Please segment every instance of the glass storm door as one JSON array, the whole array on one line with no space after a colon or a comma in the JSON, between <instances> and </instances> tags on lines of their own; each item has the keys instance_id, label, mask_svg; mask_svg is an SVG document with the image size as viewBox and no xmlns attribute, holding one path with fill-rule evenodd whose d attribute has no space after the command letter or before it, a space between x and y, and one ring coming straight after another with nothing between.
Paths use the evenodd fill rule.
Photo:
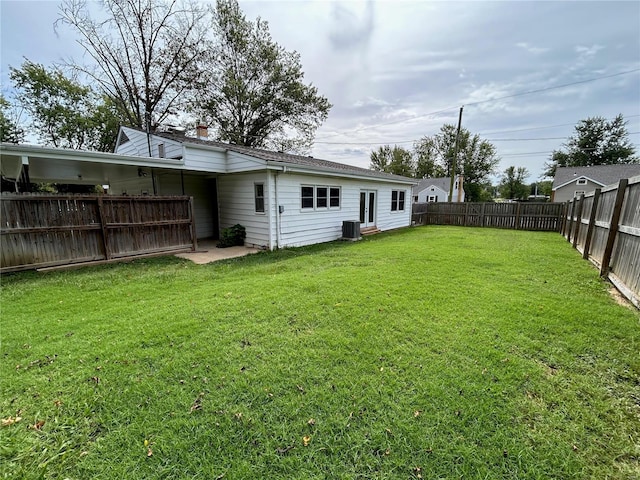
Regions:
<instances>
[{"instance_id":1,"label":"glass storm door","mask_svg":"<svg viewBox=\"0 0 640 480\"><path fill-rule=\"evenodd\" d=\"M364 228L375 225L376 211L376 191L365 190L360 192L360 216L361 228Z\"/></svg>"}]
</instances>

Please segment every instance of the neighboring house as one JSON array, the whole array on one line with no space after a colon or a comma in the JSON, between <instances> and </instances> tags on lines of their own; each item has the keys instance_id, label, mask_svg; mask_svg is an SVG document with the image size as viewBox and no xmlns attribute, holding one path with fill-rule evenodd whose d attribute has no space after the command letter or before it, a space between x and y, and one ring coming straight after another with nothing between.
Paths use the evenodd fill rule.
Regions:
<instances>
[{"instance_id":1,"label":"neighboring house","mask_svg":"<svg viewBox=\"0 0 640 480\"><path fill-rule=\"evenodd\" d=\"M413 186L412 191L413 203L442 202L447 202L451 184L451 177L442 177L440 178L425 178L420 180L418 184ZM452 202L464 202L465 195L463 187L463 176L459 175L455 177Z\"/></svg>"},{"instance_id":2,"label":"neighboring house","mask_svg":"<svg viewBox=\"0 0 640 480\"><path fill-rule=\"evenodd\" d=\"M556 202L565 202L579 196L584 193L588 193L598 188L617 183L621 178L629 178L640 174L640 164L617 164L615 165L601 165L585 167L558 167L556 170L552 187L552 194L551 201Z\"/></svg>"},{"instance_id":3,"label":"neighboring house","mask_svg":"<svg viewBox=\"0 0 640 480\"><path fill-rule=\"evenodd\" d=\"M194 200L197 238L217 238L221 229L241 223L246 229L246 244L269 249L291 246L299 246L335 240L342 237L342 221L360 221L363 229L369 227L383 231L411 225L411 205L409 196L415 180L315 158L269 151L205 140L205 132L200 131L200 138L192 138L176 133L157 133L147 136L146 132L124 126L120 131L115 154L3 144L1 149L3 177L17 178L26 167L31 181L44 181L108 185L109 194L125 194L190 195Z\"/></svg>"}]
</instances>

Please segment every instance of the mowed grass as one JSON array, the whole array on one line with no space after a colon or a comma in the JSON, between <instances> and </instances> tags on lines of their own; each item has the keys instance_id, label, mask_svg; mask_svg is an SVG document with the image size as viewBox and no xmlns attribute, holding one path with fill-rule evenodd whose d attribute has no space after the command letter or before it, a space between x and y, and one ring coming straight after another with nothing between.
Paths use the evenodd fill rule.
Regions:
<instances>
[{"instance_id":1,"label":"mowed grass","mask_svg":"<svg viewBox=\"0 0 640 480\"><path fill-rule=\"evenodd\" d=\"M357 243L337 243L261 254L202 267L173 257L49 274L26 273L2 276L1 303L0 414L6 425L0 429L0 472L5 478L116 479L122 478L199 479L293 478L640 479L640 316L637 311L615 303L597 272L559 234L448 227L421 227L379 235Z\"/></svg>"}]
</instances>

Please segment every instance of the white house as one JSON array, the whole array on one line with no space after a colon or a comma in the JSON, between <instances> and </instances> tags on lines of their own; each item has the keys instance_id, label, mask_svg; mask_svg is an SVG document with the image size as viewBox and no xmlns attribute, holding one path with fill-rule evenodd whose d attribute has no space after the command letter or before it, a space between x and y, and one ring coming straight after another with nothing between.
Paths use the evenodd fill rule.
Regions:
<instances>
[{"instance_id":1,"label":"white house","mask_svg":"<svg viewBox=\"0 0 640 480\"><path fill-rule=\"evenodd\" d=\"M114 154L3 144L1 148L3 177L16 178L26 169L31 181L48 181L107 185L109 194L148 195L190 195L194 200L197 238L217 238L221 229L241 223L246 229L246 244L268 249L312 244L335 240L342 237L342 221L360 221L362 229L370 228L382 231L409 226L411 222L411 206L409 196L415 180L319 159L208 141L201 131L198 139L171 132L148 134L135 128L121 127Z\"/></svg>"},{"instance_id":2,"label":"white house","mask_svg":"<svg viewBox=\"0 0 640 480\"><path fill-rule=\"evenodd\" d=\"M613 165L601 165L582 167L560 167L556 168L552 189L552 202L565 202L586 193L593 191L598 188L617 183L621 178L630 178L640 174L640 164L617 164Z\"/></svg>"},{"instance_id":3,"label":"white house","mask_svg":"<svg viewBox=\"0 0 640 480\"><path fill-rule=\"evenodd\" d=\"M424 178L417 184L413 186L412 191L413 203L442 202L447 202L451 185L451 177L443 177L439 178ZM463 187L463 176L459 175L455 177L452 202L464 202L465 194Z\"/></svg>"}]
</instances>

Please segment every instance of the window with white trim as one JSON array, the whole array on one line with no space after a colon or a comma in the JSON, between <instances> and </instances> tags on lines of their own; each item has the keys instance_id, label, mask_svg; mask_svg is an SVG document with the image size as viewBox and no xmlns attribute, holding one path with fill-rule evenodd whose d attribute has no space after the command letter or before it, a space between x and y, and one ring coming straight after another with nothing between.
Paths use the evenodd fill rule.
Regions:
<instances>
[{"instance_id":1,"label":"window with white trim","mask_svg":"<svg viewBox=\"0 0 640 480\"><path fill-rule=\"evenodd\" d=\"M579 179L578 179L576 183L578 185L587 185L587 180L583 178Z\"/></svg>"},{"instance_id":2,"label":"window with white trim","mask_svg":"<svg viewBox=\"0 0 640 480\"><path fill-rule=\"evenodd\" d=\"M264 192L264 183L254 183L255 209L255 213L265 213Z\"/></svg>"},{"instance_id":3,"label":"window with white trim","mask_svg":"<svg viewBox=\"0 0 640 480\"><path fill-rule=\"evenodd\" d=\"M437 195L435 196L429 196L428 198L428 202L438 202L438 197Z\"/></svg>"},{"instance_id":4,"label":"window with white trim","mask_svg":"<svg viewBox=\"0 0 640 480\"><path fill-rule=\"evenodd\" d=\"M392 190L391 207L391 211L404 211L405 207L405 190Z\"/></svg>"},{"instance_id":5,"label":"window with white trim","mask_svg":"<svg viewBox=\"0 0 640 480\"><path fill-rule=\"evenodd\" d=\"M340 208L340 200L341 196L340 187L321 186L309 185L301 185L301 209L306 210L317 210L336 209Z\"/></svg>"},{"instance_id":6,"label":"window with white trim","mask_svg":"<svg viewBox=\"0 0 640 480\"><path fill-rule=\"evenodd\" d=\"M574 199L575 198L581 197L580 196L585 194L585 191L575 191L574 195Z\"/></svg>"}]
</instances>

